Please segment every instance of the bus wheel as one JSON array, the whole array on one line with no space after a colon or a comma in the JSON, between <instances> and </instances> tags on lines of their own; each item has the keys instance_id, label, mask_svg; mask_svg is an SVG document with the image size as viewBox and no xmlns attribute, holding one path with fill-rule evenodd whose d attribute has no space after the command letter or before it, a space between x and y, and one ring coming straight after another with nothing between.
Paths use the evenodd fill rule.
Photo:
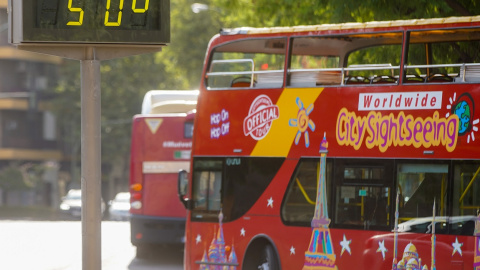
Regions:
<instances>
[{"instance_id":1,"label":"bus wheel","mask_svg":"<svg viewBox=\"0 0 480 270\"><path fill-rule=\"evenodd\" d=\"M270 270L279 270L279 263L276 254L275 250L271 244L265 244L264 246L253 252L251 252L249 258L247 258L243 269L249 269Z\"/></svg>"}]
</instances>

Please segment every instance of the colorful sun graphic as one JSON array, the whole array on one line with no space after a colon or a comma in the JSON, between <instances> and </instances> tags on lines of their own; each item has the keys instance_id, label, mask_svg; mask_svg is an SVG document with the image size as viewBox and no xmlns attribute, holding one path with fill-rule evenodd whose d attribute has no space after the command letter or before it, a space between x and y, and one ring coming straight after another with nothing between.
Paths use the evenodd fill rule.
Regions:
<instances>
[{"instance_id":1,"label":"colorful sun graphic","mask_svg":"<svg viewBox=\"0 0 480 270\"><path fill-rule=\"evenodd\" d=\"M478 128L477 125L480 121L478 118L473 121L474 115L474 102L472 97L468 93L464 93L457 97L455 92L453 96L449 98L449 103L446 107L449 111L446 115L447 119L451 114L456 114L459 119L459 132L458 132L460 136L467 135L467 143L475 141L475 132L478 132Z\"/></svg>"},{"instance_id":2,"label":"colorful sun graphic","mask_svg":"<svg viewBox=\"0 0 480 270\"><path fill-rule=\"evenodd\" d=\"M298 145L303 132L305 139L305 147L309 147L310 142L308 128L313 132L315 129L315 125L313 121L308 117L313 110L314 106L311 103L306 109L303 103L299 97L297 97L296 102L299 109L296 119L289 119L289 125L293 127L297 127L298 131L295 137L295 145Z\"/></svg>"}]
</instances>

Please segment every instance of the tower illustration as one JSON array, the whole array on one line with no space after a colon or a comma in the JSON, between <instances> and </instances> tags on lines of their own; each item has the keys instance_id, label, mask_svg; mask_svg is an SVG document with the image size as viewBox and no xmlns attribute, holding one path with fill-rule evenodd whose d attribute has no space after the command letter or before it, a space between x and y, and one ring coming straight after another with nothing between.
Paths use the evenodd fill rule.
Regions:
<instances>
[{"instance_id":1,"label":"tower illustration","mask_svg":"<svg viewBox=\"0 0 480 270\"><path fill-rule=\"evenodd\" d=\"M320 165L319 176L314 216L311 223L312 233L309 247L305 254L305 260L303 270L318 270L337 269L335 264L336 256L334 252L329 228L330 220L328 216L325 176L326 172L326 159L328 144L325 133L324 137L320 145Z\"/></svg>"}]
</instances>

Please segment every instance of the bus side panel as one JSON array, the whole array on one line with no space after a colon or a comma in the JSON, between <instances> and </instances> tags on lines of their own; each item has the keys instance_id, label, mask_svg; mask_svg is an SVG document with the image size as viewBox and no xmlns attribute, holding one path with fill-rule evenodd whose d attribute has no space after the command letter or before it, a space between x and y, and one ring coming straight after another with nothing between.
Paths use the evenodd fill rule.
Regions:
<instances>
[{"instance_id":1,"label":"bus side panel","mask_svg":"<svg viewBox=\"0 0 480 270\"><path fill-rule=\"evenodd\" d=\"M198 106L203 108L198 111L198 118L204 120L195 131L196 141L193 152L203 155L223 156L238 153L260 156L318 156L318 148L325 132L329 143L329 157L352 157L419 158L426 159L425 151L433 151L436 158L450 159L454 158L475 159L480 155L480 148L474 147L477 125L475 120L479 117L473 117L472 131L461 135L455 135L452 130L460 128L448 116L452 114L451 107L456 107L449 101L467 92L474 101L478 99L480 88L474 84L459 84L454 87L443 87L436 84L425 84L420 87L416 85L398 85L393 90L373 86L313 88L287 88L281 91L256 89L254 91L246 90L242 92L242 102L237 106L225 106L231 102L231 91L207 91L203 93ZM257 114L250 112L250 106L260 97L266 99L275 110L271 110L272 121L265 130L265 137L253 139L251 129L256 128ZM308 119L313 123L314 129L308 128L303 133L294 125L299 109L296 103L297 99L311 109ZM413 124L419 126L424 122L428 122L435 126L435 140L427 139L432 135L419 129L413 130ZM424 108L408 108L398 109L394 106L397 101L410 106L424 102L429 105ZM472 115L479 115L480 109L472 103ZM407 118L412 120L408 127L404 122ZM317 97L310 97L311 92L318 92ZM449 125L450 129L443 129L443 124ZM309 136L308 145L305 138L307 131ZM328 102L332 100L340 100L343 102ZM267 147L273 145L277 147Z\"/></svg>"},{"instance_id":2,"label":"bus side panel","mask_svg":"<svg viewBox=\"0 0 480 270\"><path fill-rule=\"evenodd\" d=\"M131 240L134 245L183 243L184 239L186 210L179 200L177 194L177 188L178 168L188 169L191 150L191 138L184 138L184 130L185 116L153 115L155 116L135 116L132 134L131 169L130 185L137 183L141 184L141 191L137 192L142 206L138 209L131 208ZM132 190L132 202L136 199Z\"/></svg>"},{"instance_id":3,"label":"bus side panel","mask_svg":"<svg viewBox=\"0 0 480 270\"><path fill-rule=\"evenodd\" d=\"M289 226L283 224L278 212L270 215L255 215L248 214L236 221L224 223L214 223L194 222L189 224L187 241L185 269L199 269L204 255L214 252L220 242L224 245L224 252L220 261L226 262L234 251L239 263L237 269L243 269L242 262L249 259L244 257L257 239L262 238L271 241L277 253L282 269L303 269L305 262L305 255L312 245L319 252L329 249L322 240L315 238L315 231L320 228ZM333 228L323 228L329 231L331 242L331 251L334 256L334 262L337 269L391 270L394 256L394 234L390 232L365 230L356 230ZM442 235L436 234L435 265L437 270L470 269L473 264L473 252L475 244L473 236ZM422 265L431 266L432 243L431 234L406 233L398 233L397 263L401 261L407 264L409 259L415 257L419 258ZM457 242L461 244L462 255L458 251L453 254L453 245ZM266 203L259 199L258 207L265 207ZM416 268L403 268L407 269L418 269Z\"/></svg>"},{"instance_id":4,"label":"bus side panel","mask_svg":"<svg viewBox=\"0 0 480 270\"><path fill-rule=\"evenodd\" d=\"M237 259L238 265L236 269L244 269L242 263L249 259L247 255L250 248L261 243L263 245L266 241L256 241L260 239L265 239L273 245L281 265L281 269L303 269L306 258L305 254L313 250L318 254L325 250L329 250L333 256L336 269L350 269L387 270L392 269L392 264L394 257L394 233L386 231L361 230L335 228L330 224L325 227L320 226L313 228L309 226L302 227L285 225L281 217L282 201L289 182L297 163L296 159L287 159L279 170L275 178L255 204L245 215L238 219L230 222L223 222L222 217L219 212L218 222L189 222L187 229L185 265L186 269L200 269L205 255L220 254L221 258L216 258L221 262L228 262L233 252ZM437 270L470 269L473 264L473 252L475 245L474 236L447 235L436 234L436 245L432 248L432 235L427 233L398 233L397 237L398 241L396 256L397 263L403 261L405 265L413 257L419 258L422 265L427 265L430 270L433 263ZM316 236L318 232L328 232L330 241L324 241ZM453 252L456 243L461 246L458 251ZM432 250L435 255L435 263L431 260Z\"/></svg>"}]
</instances>

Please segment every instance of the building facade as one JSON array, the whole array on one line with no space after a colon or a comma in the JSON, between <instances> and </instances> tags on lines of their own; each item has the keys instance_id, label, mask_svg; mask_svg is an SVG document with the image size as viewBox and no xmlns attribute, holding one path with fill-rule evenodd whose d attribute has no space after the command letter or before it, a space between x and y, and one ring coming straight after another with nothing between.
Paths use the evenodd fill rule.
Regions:
<instances>
[{"instance_id":1,"label":"building facade","mask_svg":"<svg viewBox=\"0 0 480 270\"><path fill-rule=\"evenodd\" d=\"M8 27L7 0L0 0L0 190L0 206L39 205L56 208L60 197L59 193L58 168L62 158L58 140L56 119L54 114L49 109L48 102L58 81L58 71L61 58L19 50L8 43Z\"/></svg>"}]
</instances>

